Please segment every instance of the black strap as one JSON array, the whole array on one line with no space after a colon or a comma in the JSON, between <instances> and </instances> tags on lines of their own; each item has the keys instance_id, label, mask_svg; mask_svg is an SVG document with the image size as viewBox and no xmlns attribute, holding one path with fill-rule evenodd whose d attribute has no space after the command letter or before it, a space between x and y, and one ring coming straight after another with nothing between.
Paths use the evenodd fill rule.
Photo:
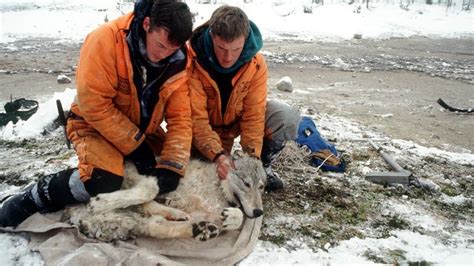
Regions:
<instances>
[{"instance_id":1,"label":"black strap","mask_svg":"<svg viewBox=\"0 0 474 266\"><path fill-rule=\"evenodd\" d=\"M58 209L62 208L67 205L79 203L79 201L75 199L71 191L69 184L69 180L72 174L76 169L72 167L71 169L67 169L54 174L47 175L41 178L38 182L38 194L41 200L45 204L45 208L53 207Z\"/></svg>"}]
</instances>

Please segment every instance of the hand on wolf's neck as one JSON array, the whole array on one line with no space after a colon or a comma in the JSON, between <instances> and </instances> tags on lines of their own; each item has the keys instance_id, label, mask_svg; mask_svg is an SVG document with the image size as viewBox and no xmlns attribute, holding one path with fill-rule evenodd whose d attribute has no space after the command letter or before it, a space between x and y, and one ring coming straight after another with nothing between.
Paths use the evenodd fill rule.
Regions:
<instances>
[{"instance_id":1,"label":"hand on wolf's neck","mask_svg":"<svg viewBox=\"0 0 474 266\"><path fill-rule=\"evenodd\" d=\"M216 168L219 179L223 180L227 178L227 176L232 169L235 169L235 166L233 162L229 157L224 154L221 154L215 161L217 168Z\"/></svg>"}]
</instances>

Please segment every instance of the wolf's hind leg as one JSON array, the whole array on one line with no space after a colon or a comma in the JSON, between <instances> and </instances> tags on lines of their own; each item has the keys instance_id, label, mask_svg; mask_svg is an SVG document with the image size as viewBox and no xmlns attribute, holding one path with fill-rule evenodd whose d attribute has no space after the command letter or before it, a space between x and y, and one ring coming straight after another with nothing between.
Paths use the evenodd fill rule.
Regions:
<instances>
[{"instance_id":1,"label":"wolf's hind leg","mask_svg":"<svg viewBox=\"0 0 474 266\"><path fill-rule=\"evenodd\" d=\"M138 234L143 235L150 236L156 238L194 238L199 240L204 241L214 238L219 234L219 230L216 225L209 222L203 221L198 223L194 223L187 221L184 222L170 221L165 220L165 218L157 215L148 218L144 218L143 222L138 225L136 229Z\"/></svg>"},{"instance_id":2,"label":"wolf's hind leg","mask_svg":"<svg viewBox=\"0 0 474 266\"><path fill-rule=\"evenodd\" d=\"M185 221L190 220L190 218L188 214L178 209L166 206L155 201L150 201L148 202L147 202L142 205L144 214L145 216L149 216L158 215L163 216L166 220L175 221Z\"/></svg>"},{"instance_id":3,"label":"wolf's hind leg","mask_svg":"<svg viewBox=\"0 0 474 266\"><path fill-rule=\"evenodd\" d=\"M168 206L182 210L186 211L186 212L190 213L198 211L206 211L209 209L206 205L205 201L204 200L201 196L193 194L189 194L191 195L182 195L176 196L168 201Z\"/></svg>"}]
</instances>

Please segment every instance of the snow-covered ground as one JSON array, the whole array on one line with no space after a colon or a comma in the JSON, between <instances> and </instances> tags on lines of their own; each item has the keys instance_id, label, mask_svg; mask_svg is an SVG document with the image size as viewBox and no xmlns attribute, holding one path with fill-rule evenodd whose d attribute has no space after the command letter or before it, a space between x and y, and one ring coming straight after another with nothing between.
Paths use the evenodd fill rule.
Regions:
<instances>
[{"instance_id":1,"label":"snow-covered ground","mask_svg":"<svg viewBox=\"0 0 474 266\"><path fill-rule=\"evenodd\" d=\"M403 197L396 200L389 200L383 205L384 215L396 215L410 222L414 228L421 228L429 234L423 234L409 230L394 230L390 232L390 236L385 238L374 238L368 237L361 239L356 237L341 242L334 246L329 243L321 249L314 250L308 247L304 239L293 239L287 245L292 248L280 247L267 241L260 241L252 254L239 265L324 265L375 264L367 258L367 254L379 254L391 250L395 250L404 254L404 258L409 261L423 261L443 265L472 265L474 253L474 249L471 242L474 229L472 223L460 224L455 225L464 229L460 232L451 232L451 222L427 210L420 209L416 204L416 199ZM12 141L19 141L25 138L41 140L43 129L47 127L54 121L55 115L56 102L52 100L42 104L42 108L27 121L21 121L14 126L10 125L0 130L1 139ZM27 241L20 237L7 234L0 234L0 246L5 247L0 250L0 265L42 265L41 256L28 250ZM326 125L324 129L320 129L322 134L327 136L336 135L339 139L350 140L358 140L368 134L375 139L382 139L381 135L344 118L324 116L318 118L319 123ZM453 153L434 148L427 148L406 140L392 140L391 142L399 148L391 152L402 151L412 154L414 158L430 157L466 165L474 166L474 154L468 153ZM442 200L447 204L472 206L472 197L442 195ZM280 216L271 218L270 226L284 226L295 223L297 219L312 219L307 217ZM53 99L59 99L64 103L71 103L74 90L67 89L62 93L56 93ZM12 186L0 191L0 196L17 191L18 187ZM70 160L61 163L73 167L77 161L73 156ZM438 240L436 234L442 234L444 238L449 238L449 243ZM62 135L61 127L50 134L54 136ZM42 160L38 160L37 164L47 164L48 158Z\"/></svg>"},{"instance_id":2,"label":"snow-covered ground","mask_svg":"<svg viewBox=\"0 0 474 266\"><path fill-rule=\"evenodd\" d=\"M271 1L257 0L244 2L240 0L220 0L217 5L225 3L238 6L244 9L248 15L260 28L265 40L279 40L330 41L345 40L353 38L355 34L361 34L363 38L381 38L419 36L436 37L449 37L472 36L474 19L472 12L461 12L462 0L453 1L455 5L448 9L443 5L425 5L423 1L416 1L405 10L399 7L400 1L391 0L387 1L372 1L368 10L364 4L357 1L351 5L345 4L338 1L325 1L325 5L310 4L311 0L275 0ZM0 27L0 42L10 42L18 38L33 37L52 37L67 40L80 41L93 29L104 22L105 18L112 19L134 8L130 3L117 4L118 0L103 0L99 1L79 0L5 0L0 3L0 9L2 16ZM208 4L199 4L195 1L187 1L193 12L197 13L195 25L199 25L209 18L216 5ZM305 7L313 13L304 13Z\"/></svg>"},{"instance_id":3,"label":"snow-covered ground","mask_svg":"<svg viewBox=\"0 0 474 266\"><path fill-rule=\"evenodd\" d=\"M325 6L311 5L309 1L276 0L272 1L255 0L247 4L242 1L222 1L217 4L227 3L240 6L260 28L266 40L333 41L353 39L354 34L362 34L363 38L381 38L419 36L434 37L474 37L474 15L470 12L461 12L461 2L455 2L455 6L448 9L444 6L431 6L418 3L408 6L408 10L400 9L398 0L388 5L389 1L375 1L367 10L364 3L350 5L327 0ZM328 243L323 249L314 250L308 247L304 240L294 239L290 244L294 249L279 247L269 242L260 241L255 250L241 265L320 265L373 264L366 254L387 250L402 250L407 261L424 261L436 264L474 265L473 223L455 225L462 228L463 234L448 232L449 222L413 207L411 200L403 198L399 201L389 201L385 203L387 212L393 212L433 235L423 234L408 230L393 230L388 238L354 238L340 242L335 247ZM116 17L132 8L130 4L119 4L114 0L89 1L85 0L3 0L0 4L0 43L9 43L24 38L51 37L63 41L80 42L87 33L108 19ZM0 140L18 141L24 138L42 138L43 128L51 123L56 112L55 100L42 103L39 110L30 120L8 125L0 130ZM41 265L42 261L39 255L28 249L26 240L17 236L0 233L0 265ZM468 166L474 167L474 156L470 151L455 153L421 146L415 143L403 140L393 140L392 144L414 156L438 158ZM352 121L332 118L324 122L327 128L322 135L339 134L337 138L358 139L368 132ZM195 1L187 1L193 11L197 13L195 26L209 18L216 5L208 4L199 4ZM450 197L443 194L443 201L449 204L472 204L472 195ZM66 108L72 100L75 90L69 89L62 93L50 96L53 100L60 98ZM2 196L19 188L13 186L2 187L0 192ZM440 233L448 235L451 241L441 243L435 236ZM303 13L305 5L311 9L312 13ZM281 223L287 223L291 217L283 219Z\"/></svg>"}]
</instances>

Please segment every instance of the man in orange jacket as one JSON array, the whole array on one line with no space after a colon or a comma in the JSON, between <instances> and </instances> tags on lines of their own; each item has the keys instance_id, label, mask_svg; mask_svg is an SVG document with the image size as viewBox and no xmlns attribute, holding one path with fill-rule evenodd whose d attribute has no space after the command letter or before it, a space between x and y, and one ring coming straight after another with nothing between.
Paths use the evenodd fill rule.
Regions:
<instances>
[{"instance_id":1,"label":"man in orange jacket","mask_svg":"<svg viewBox=\"0 0 474 266\"><path fill-rule=\"evenodd\" d=\"M190 75L189 79L193 124L193 146L206 158L217 163L218 176L223 180L233 165L228 155L231 151L235 138L240 136L240 143L244 152L261 159L267 173L267 191L283 189L283 183L276 173L271 170L271 160L283 148L284 140L295 140L300 118L299 112L284 104L273 101L267 101L267 67L263 56L257 52L263 47L262 37L257 27L240 8L226 5L220 7L214 11L209 21L195 29L188 46L192 63L189 69Z\"/></svg>"},{"instance_id":2,"label":"man in orange jacket","mask_svg":"<svg viewBox=\"0 0 474 266\"><path fill-rule=\"evenodd\" d=\"M57 173L44 176L35 184L19 194L12 197L5 202L0 210L0 226L16 226L32 214L39 211L48 211L60 209L67 205L86 201L92 196L121 189L124 172L124 159L132 160L139 173L156 176L162 194L176 189L183 174L189 157L192 138L192 121L186 70L188 63L185 42L192 34L192 16L187 4L171 0L140 0L136 2L134 12L127 14L101 26L88 35L82 47L76 76L77 86L77 96L71 108L67 126L68 137L74 145L79 161L78 168L64 170ZM166 133L159 125L166 119ZM156 161L155 155L159 155L160 160Z\"/></svg>"}]
</instances>

